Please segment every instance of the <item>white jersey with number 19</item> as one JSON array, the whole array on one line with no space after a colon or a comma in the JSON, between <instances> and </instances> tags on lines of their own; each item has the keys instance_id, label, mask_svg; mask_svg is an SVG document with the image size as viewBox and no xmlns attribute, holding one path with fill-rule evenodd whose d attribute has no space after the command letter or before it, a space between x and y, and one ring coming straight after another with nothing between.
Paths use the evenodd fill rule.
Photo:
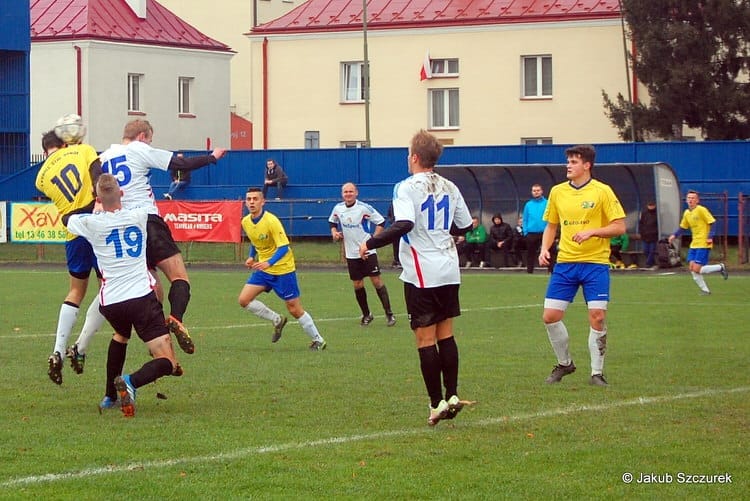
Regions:
<instances>
[{"instance_id":1,"label":"white jersey with number 19","mask_svg":"<svg viewBox=\"0 0 750 501\"><path fill-rule=\"evenodd\" d=\"M146 248L148 209L140 208L132 210L123 209L115 212L99 212L92 214L74 215L69 218L68 229L71 233L82 236L90 242L95 253L102 276L102 284L100 290L100 303L104 306L142 297L150 293L156 283L148 270L146 262Z\"/></svg>"},{"instance_id":2,"label":"white jersey with number 19","mask_svg":"<svg viewBox=\"0 0 750 501\"><path fill-rule=\"evenodd\" d=\"M459 190L454 183L433 172L420 172L395 185L393 207L395 221L406 220L414 223L412 230L402 237L399 250L399 256L402 267L401 280L412 284L420 288L429 288L460 283L460 274L457 251L450 229L453 223L460 228L465 228L471 225L472 221L471 215Z\"/></svg>"}]
</instances>

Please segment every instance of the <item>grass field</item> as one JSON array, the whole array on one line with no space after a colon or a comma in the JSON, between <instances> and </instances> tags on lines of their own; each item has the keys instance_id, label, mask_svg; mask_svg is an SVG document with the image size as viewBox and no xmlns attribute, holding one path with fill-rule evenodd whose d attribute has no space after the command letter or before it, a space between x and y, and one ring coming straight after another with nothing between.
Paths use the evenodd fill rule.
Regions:
<instances>
[{"instance_id":1,"label":"grass field","mask_svg":"<svg viewBox=\"0 0 750 501\"><path fill-rule=\"evenodd\" d=\"M191 269L192 299L187 319L197 346L195 355L178 354L186 374L181 378L167 378L138 392L136 418L124 419L118 409L99 416L97 405L103 394L105 357L111 330L100 332L92 343L84 375L76 376L66 364L62 387L49 382L46 372L60 302L68 282L63 266L0 268L3 314L0 323L0 444L0 499L9 499L411 499L750 499L750 463L747 452L750 423L748 276L734 274L725 283L717 273L706 279L714 294L701 298L688 274L614 273L606 366L609 388L588 386L587 318L580 297L570 308L566 318L578 371L558 385L543 384L555 361L540 319L546 274L466 272L461 290L462 315L454 322L460 353L460 397L478 402L454 420L427 427L427 401L412 337L404 311L402 289L395 272L384 273L399 324L387 329L372 288L367 291L377 321L362 329L351 286L342 266L325 271L299 270L302 300L329 344L326 352L308 352L308 340L296 322L289 323L279 344L270 344L271 327L238 307L235 299L246 277L245 269ZM125 371L135 370L148 358L142 342L132 340ZM685 484L686 475L731 475L731 484ZM640 474L659 474L664 483L639 483ZM282 306L277 297L266 295L262 300L277 310ZM156 399L156 391L167 394L168 400ZM626 474L635 475L631 484L622 480Z\"/></svg>"}]
</instances>

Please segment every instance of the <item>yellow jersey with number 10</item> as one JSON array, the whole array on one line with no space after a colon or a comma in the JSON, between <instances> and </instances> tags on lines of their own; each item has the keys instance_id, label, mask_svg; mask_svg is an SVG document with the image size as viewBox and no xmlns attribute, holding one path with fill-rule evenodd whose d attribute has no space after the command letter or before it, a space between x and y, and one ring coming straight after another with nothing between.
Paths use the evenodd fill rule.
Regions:
<instances>
[{"instance_id":1,"label":"yellow jersey with number 10","mask_svg":"<svg viewBox=\"0 0 750 501\"><path fill-rule=\"evenodd\" d=\"M35 187L52 201L60 214L64 215L88 205L94 201L93 185L89 170L91 165L98 157L94 148L86 144L79 144L61 148L50 155L39 170L36 180Z\"/></svg>"}]
</instances>

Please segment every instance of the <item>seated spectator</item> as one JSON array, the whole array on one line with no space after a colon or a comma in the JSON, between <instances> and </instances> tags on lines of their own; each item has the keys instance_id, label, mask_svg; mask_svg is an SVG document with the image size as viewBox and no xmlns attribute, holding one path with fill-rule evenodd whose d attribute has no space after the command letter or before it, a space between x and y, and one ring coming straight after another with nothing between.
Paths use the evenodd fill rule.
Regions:
<instances>
[{"instance_id":1,"label":"seated spectator","mask_svg":"<svg viewBox=\"0 0 750 501\"><path fill-rule=\"evenodd\" d=\"M164 199L172 200L178 191L185 189L191 182L191 170L170 170L170 173L172 181L169 186L168 192L163 194Z\"/></svg>"},{"instance_id":2,"label":"seated spectator","mask_svg":"<svg viewBox=\"0 0 750 501\"><path fill-rule=\"evenodd\" d=\"M526 243L523 231L523 216L518 216L517 224L514 230L513 251L513 266L525 267L526 251Z\"/></svg>"},{"instance_id":3,"label":"seated spectator","mask_svg":"<svg viewBox=\"0 0 750 501\"><path fill-rule=\"evenodd\" d=\"M612 237L610 240L610 260L614 268L621 269L625 268L621 252L626 251L629 244L629 238L626 232L620 236Z\"/></svg>"},{"instance_id":4,"label":"seated spectator","mask_svg":"<svg viewBox=\"0 0 750 501\"><path fill-rule=\"evenodd\" d=\"M492 217L493 225L490 229L490 257L489 261L493 267L508 267L510 264L513 244L514 232L510 225L504 222L501 214L497 213Z\"/></svg>"},{"instance_id":5,"label":"seated spectator","mask_svg":"<svg viewBox=\"0 0 750 501\"><path fill-rule=\"evenodd\" d=\"M465 236L466 243L464 249L464 253L466 257L466 268L476 264L481 268L486 266L487 257L488 237L486 230L479 222L478 216L472 217L472 228Z\"/></svg>"},{"instance_id":6,"label":"seated spectator","mask_svg":"<svg viewBox=\"0 0 750 501\"><path fill-rule=\"evenodd\" d=\"M268 159L266 163L265 178L262 190L263 197L267 199L267 194L269 187L274 186L276 187L276 199L278 200L282 198L283 194L283 188L287 186L288 178L281 166L274 159Z\"/></svg>"}]
</instances>

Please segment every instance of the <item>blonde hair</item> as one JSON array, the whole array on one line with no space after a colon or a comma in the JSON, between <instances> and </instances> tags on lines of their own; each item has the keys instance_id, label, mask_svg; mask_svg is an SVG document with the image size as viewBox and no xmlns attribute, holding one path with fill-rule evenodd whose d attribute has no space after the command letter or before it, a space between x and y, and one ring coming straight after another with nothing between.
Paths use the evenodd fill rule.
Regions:
<instances>
[{"instance_id":1,"label":"blonde hair","mask_svg":"<svg viewBox=\"0 0 750 501\"><path fill-rule=\"evenodd\" d=\"M99 176L96 187L97 196L100 200L103 206L108 207L117 204L120 200L120 187L116 177L108 173L104 173Z\"/></svg>"},{"instance_id":2,"label":"blonde hair","mask_svg":"<svg viewBox=\"0 0 750 501\"><path fill-rule=\"evenodd\" d=\"M139 134L144 133L148 139L153 135L153 128L148 120L141 119L134 119L127 123L124 128L123 135L123 139L131 140L132 141L136 140Z\"/></svg>"}]
</instances>

